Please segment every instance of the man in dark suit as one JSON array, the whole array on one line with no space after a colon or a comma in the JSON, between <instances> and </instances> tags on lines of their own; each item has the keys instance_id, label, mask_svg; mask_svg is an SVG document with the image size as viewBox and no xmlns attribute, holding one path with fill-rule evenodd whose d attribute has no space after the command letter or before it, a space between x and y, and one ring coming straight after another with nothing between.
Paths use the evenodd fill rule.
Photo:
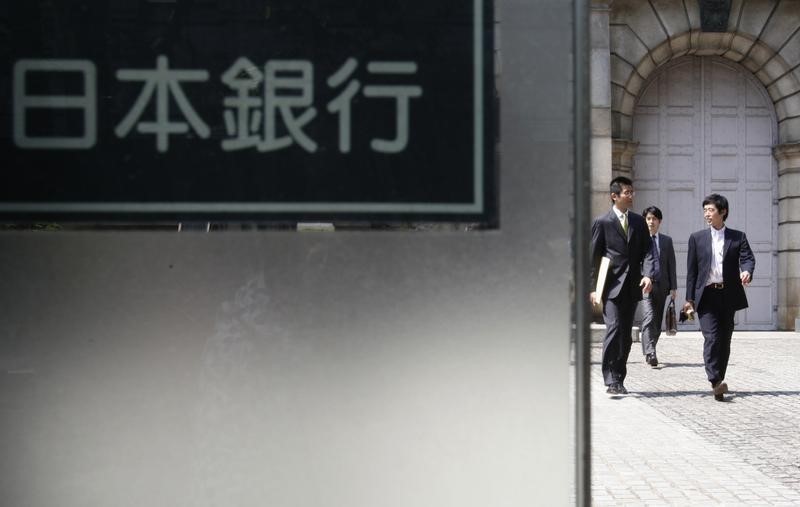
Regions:
<instances>
[{"instance_id":1,"label":"man in dark suit","mask_svg":"<svg viewBox=\"0 0 800 507\"><path fill-rule=\"evenodd\" d=\"M709 228L694 233L690 236L688 244L685 312L696 311L704 338L703 354L706 374L711 384L715 400L724 401L724 393L728 392L728 385L724 381L729 359L735 312L748 306L744 288L751 280L755 265L755 259L744 232L724 227L729 211L729 206L726 197L712 193L703 200L703 213Z\"/></svg>"},{"instance_id":2,"label":"man in dark suit","mask_svg":"<svg viewBox=\"0 0 800 507\"><path fill-rule=\"evenodd\" d=\"M627 393L624 383L627 372L626 365L632 343L632 326L636 306L644 293L649 293L652 286L651 280L653 261L649 246L650 242L644 218L629 210L633 204L634 189L630 178L618 177L611 180L610 195L613 205L609 212L596 218L592 225L591 253L592 263L592 286L596 288L602 257L608 257L610 262L602 294L590 293L590 299L593 305L602 304L606 333L603 343L602 368L607 393L614 395Z\"/></svg>"},{"instance_id":3,"label":"man in dark suit","mask_svg":"<svg viewBox=\"0 0 800 507\"><path fill-rule=\"evenodd\" d=\"M643 296L642 304L643 314L641 344L646 363L653 367L658 365L656 346L660 337L667 294L673 302L677 294L677 280L675 255L672 238L659 232L660 226L664 216L658 207L650 206L643 211L650 237L650 247L654 257L653 287L651 292Z\"/></svg>"}]
</instances>

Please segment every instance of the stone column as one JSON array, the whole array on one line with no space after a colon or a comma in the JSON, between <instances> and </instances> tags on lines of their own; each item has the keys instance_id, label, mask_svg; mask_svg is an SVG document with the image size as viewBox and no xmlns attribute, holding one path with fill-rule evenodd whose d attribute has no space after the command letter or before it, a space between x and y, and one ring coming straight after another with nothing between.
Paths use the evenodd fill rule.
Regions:
<instances>
[{"instance_id":1,"label":"stone column","mask_svg":"<svg viewBox=\"0 0 800 507\"><path fill-rule=\"evenodd\" d=\"M612 178L611 149L611 94L609 21L610 9L609 2L592 0L590 19L591 52L590 61L591 83L591 125L592 133L591 146L592 200L591 204L592 216L596 216L608 210L610 205L609 194L609 185Z\"/></svg>"},{"instance_id":2,"label":"stone column","mask_svg":"<svg viewBox=\"0 0 800 507\"><path fill-rule=\"evenodd\" d=\"M777 325L780 330L795 330L795 320L800 318L800 143L787 143L773 147L773 153L778 162L778 197L779 201L778 236L778 296Z\"/></svg>"},{"instance_id":3,"label":"stone column","mask_svg":"<svg viewBox=\"0 0 800 507\"><path fill-rule=\"evenodd\" d=\"M624 176L632 179L632 163L633 157L638 149L639 143L630 140L618 139L614 139L612 150L612 166L613 176Z\"/></svg>"}]
</instances>

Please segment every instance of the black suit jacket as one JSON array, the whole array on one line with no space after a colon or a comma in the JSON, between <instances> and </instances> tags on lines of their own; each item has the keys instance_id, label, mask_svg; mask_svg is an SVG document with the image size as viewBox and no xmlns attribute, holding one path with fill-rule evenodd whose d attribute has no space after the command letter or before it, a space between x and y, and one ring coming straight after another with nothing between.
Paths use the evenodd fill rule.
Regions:
<instances>
[{"instance_id":1,"label":"black suit jacket","mask_svg":"<svg viewBox=\"0 0 800 507\"><path fill-rule=\"evenodd\" d=\"M628 211L628 232L627 237L613 209L606 214L598 217L594 220L592 227L591 252L592 264L591 274L592 288L596 287L598 272L602 257L607 256L611 261L603 295L598 295L602 300L613 299L628 294L635 301L642 300L642 294L639 286L642 276L652 277L653 267L653 258L650 252L650 238L644 217L635 213Z\"/></svg>"},{"instance_id":2,"label":"black suit jacket","mask_svg":"<svg viewBox=\"0 0 800 507\"><path fill-rule=\"evenodd\" d=\"M659 232L658 237L660 268L659 290L663 292L667 292L671 290L677 290L677 283L676 264L674 248L672 238Z\"/></svg>"},{"instance_id":3,"label":"black suit jacket","mask_svg":"<svg viewBox=\"0 0 800 507\"><path fill-rule=\"evenodd\" d=\"M740 271L748 271L753 276L755 265L755 259L744 232L731 229L726 227L724 238L723 257L723 279L725 300L729 302L733 311L749 307L740 276ZM695 309L699 308L710 271L712 258L712 241L710 228L693 233L690 237L688 244L687 267L686 300L693 300Z\"/></svg>"}]
</instances>

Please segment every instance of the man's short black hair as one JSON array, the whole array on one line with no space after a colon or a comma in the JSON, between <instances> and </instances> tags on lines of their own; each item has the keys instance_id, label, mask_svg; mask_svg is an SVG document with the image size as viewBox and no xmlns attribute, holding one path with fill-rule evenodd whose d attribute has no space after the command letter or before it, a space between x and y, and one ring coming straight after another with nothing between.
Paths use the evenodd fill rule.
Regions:
<instances>
[{"instance_id":1,"label":"man's short black hair","mask_svg":"<svg viewBox=\"0 0 800 507\"><path fill-rule=\"evenodd\" d=\"M646 209L642 212L642 216L646 218L647 214L650 213L654 215L659 221L663 220L663 216L661 211L658 207L654 206L652 206L645 208Z\"/></svg>"},{"instance_id":2,"label":"man's short black hair","mask_svg":"<svg viewBox=\"0 0 800 507\"><path fill-rule=\"evenodd\" d=\"M629 178L622 176L618 176L611 180L610 187L610 193L615 193L619 196L623 190L622 186L628 186L633 187L633 182Z\"/></svg>"},{"instance_id":3,"label":"man's short black hair","mask_svg":"<svg viewBox=\"0 0 800 507\"><path fill-rule=\"evenodd\" d=\"M719 213L723 215L723 221L726 220L729 213L729 207L728 200L723 196L719 194L714 193L709 195L705 197L702 203L703 208L709 204L713 204L716 208Z\"/></svg>"}]
</instances>

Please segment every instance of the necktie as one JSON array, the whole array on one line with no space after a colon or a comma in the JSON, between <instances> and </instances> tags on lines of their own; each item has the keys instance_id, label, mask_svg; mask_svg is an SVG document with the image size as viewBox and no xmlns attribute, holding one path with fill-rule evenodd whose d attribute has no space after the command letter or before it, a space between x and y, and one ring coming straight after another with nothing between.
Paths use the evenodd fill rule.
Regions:
<instances>
[{"instance_id":1,"label":"necktie","mask_svg":"<svg viewBox=\"0 0 800 507\"><path fill-rule=\"evenodd\" d=\"M660 258L655 236L651 236L651 250L654 261L653 268L653 275L654 281L658 281L660 278Z\"/></svg>"},{"instance_id":2,"label":"necktie","mask_svg":"<svg viewBox=\"0 0 800 507\"><path fill-rule=\"evenodd\" d=\"M622 218L622 224L623 230L626 236L627 236L628 232L628 226L627 213L623 213Z\"/></svg>"}]
</instances>

